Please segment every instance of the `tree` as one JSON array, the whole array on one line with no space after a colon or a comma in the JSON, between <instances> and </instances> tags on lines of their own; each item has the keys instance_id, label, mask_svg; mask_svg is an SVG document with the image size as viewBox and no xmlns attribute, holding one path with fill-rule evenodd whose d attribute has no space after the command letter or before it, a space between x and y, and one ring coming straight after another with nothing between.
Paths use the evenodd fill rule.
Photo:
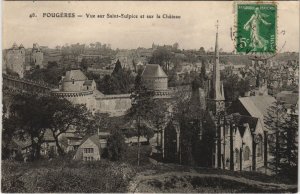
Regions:
<instances>
[{"instance_id":1,"label":"tree","mask_svg":"<svg viewBox=\"0 0 300 194\"><path fill-rule=\"evenodd\" d=\"M268 140L271 154L275 157L269 162L270 166L277 175L282 175L290 179L295 180L297 179L298 159L298 141L297 143L298 135L298 119L293 108L290 114L288 114L282 103L276 100L268 110L267 116L265 118L265 123L270 132Z\"/></svg>"},{"instance_id":2,"label":"tree","mask_svg":"<svg viewBox=\"0 0 300 194\"><path fill-rule=\"evenodd\" d=\"M132 88L134 84L134 77L132 74L131 70L123 69L119 60L116 63L115 67L111 75L105 75L102 79L98 85L99 86L99 90L105 94L114 94L129 93Z\"/></svg>"},{"instance_id":3,"label":"tree","mask_svg":"<svg viewBox=\"0 0 300 194\"><path fill-rule=\"evenodd\" d=\"M123 69L121 64L119 60L120 59L118 59L115 65L114 69L112 73L112 75L119 74Z\"/></svg>"},{"instance_id":4,"label":"tree","mask_svg":"<svg viewBox=\"0 0 300 194\"><path fill-rule=\"evenodd\" d=\"M3 124L3 129L4 127L3 133L4 137L8 137L10 142L14 138L24 141L29 140L31 143L31 160L40 159L40 153L41 145L44 141L44 134L49 125L49 117L48 112L46 112L44 107L48 105L44 102L44 97L17 95L13 97L13 101L11 107L11 113L9 118L5 118Z\"/></svg>"},{"instance_id":5,"label":"tree","mask_svg":"<svg viewBox=\"0 0 300 194\"><path fill-rule=\"evenodd\" d=\"M58 65L57 62L48 62L46 69L34 69L26 74L25 73L25 78L38 81L43 81L49 84L58 86L61 78L61 76L63 76L68 69L63 68Z\"/></svg>"},{"instance_id":6,"label":"tree","mask_svg":"<svg viewBox=\"0 0 300 194\"><path fill-rule=\"evenodd\" d=\"M85 133L90 134L90 135L95 134L101 131L108 131L110 126L110 124L115 124L110 122L109 114L105 113L98 113L98 112L93 115L89 115L88 121L86 126L85 129L86 129Z\"/></svg>"},{"instance_id":7,"label":"tree","mask_svg":"<svg viewBox=\"0 0 300 194\"><path fill-rule=\"evenodd\" d=\"M141 119L148 120L147 118L151 117L149 113L151 109L152 111L153 105L153 98L154 94L152 91L148 91L143 85L139 86L136 86L136 90L132 93L131 97L133 101L132 107L128 110L127 118L130 120L134 119L136 122L137 133L138 143L137 160L139 166L140 160L140 137L147 134L142 133L146 131L144 126L141 126Z\"/></svg>"},{"instance_id":8,"label":"tree","mask_svg":"<svg viewBox=\"0 0 300 194\"><path fill-rule=\"evenodd\" d=\"M205 50L204 47L200 47L199 51L201 55L202 53L202 55L205 54Z\"/></svg>"},{"instance_id":9,"label":"tree","mask_svg":"<svg viewBox=\"0 0 300 194\"><path fill-rule=\"evenodd\" d=\"M183 149L180 149L180 163L190 165L197 165L201 166L210 167L211 166L212 156L214 145L215 127L209 113L202 108L199 103L199 85L194 83L192 93L181 92L177 92L173 105L173 111L172 119L178 122L180 129L180 147Z\"/></svg>"},{"instance_id":10,"label":"tree","mask_svg":"<svg viewBox=\"0 0 300 194\"><path fill-rule=\"evenodd\" d=\"M172 58L172 54L171 51L164 47L158 47L153 53L150 59L150 62L148 63L154 64L158 64L163 67L163 69L167 72L168 72L170 63Z\"/></svg>"},{"instance_id":11,"label":"tree","mask_svg":"<svg viewBox=\"0 0 300 194\"><path fill-rule=\"evenodd\" d=\"M127 144L125 143L125 139L122 133L118 130L113 130L107 141L107 146L108 158L113 161L118 161L123 159L126 153L127 149Z\"/></svg>"},{"instance_id":12,"label":"tree","mask_svg":"<svg viewBox=\"0 0 300 194\"><path fill-rule=\"evenodd\" d=\"M46 109L49 115L49 128L52 132L53 137L55 140L59 155L63 155L64 151L61 146L59 142L59 136L64 133L73 128L74 129L78 132L85 132L86 130L86 126L89 126L89 117L91 117L90 113L86 109L85 105L73 105L72 103L65 99L60 99L53 97L46 97L48 98L44 101L47 102L47 109Z\"/></svg>"}]
</instances>

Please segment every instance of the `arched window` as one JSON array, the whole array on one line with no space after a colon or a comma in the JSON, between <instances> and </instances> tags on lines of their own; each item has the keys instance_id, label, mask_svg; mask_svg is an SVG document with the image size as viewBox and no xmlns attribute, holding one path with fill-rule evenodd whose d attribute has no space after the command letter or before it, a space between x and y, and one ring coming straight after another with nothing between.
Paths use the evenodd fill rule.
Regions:
<instances>
[{"instance_id":1,"label":"arched window","mask_svg":"<svg viewBox=\"0 0 300 194\"><path fill-rule=\"evenodd\" d=\"M235 149L235 163L239 163L240 161L240 153L238 149Z\"/></svg>"},{"instance_id":2,"label":"arched window","mask_svg":"<svg viewBox=\"0 0 300 194\"><path fill-rule=\"evenodd\" d=\"M230 167L230 159L228 157L226 160L226 169L229 169Z\"/></svg>"},{"instance_id":3,"label":"arched window","mask_svg":"<svg viewBox=\"0 0 300 194\"><path fill-rule=\"evenodd\" d=\"M261 135L258 135L257 140L257 146L256 144L257 152L257 157L261 157L263 152L263 140Z\"/></svg>"},{"instance_id":4,"label":"arched window","mask_svg":"<svg viewBox=\"0 0 300 194\"><path fill-rule=\"evenodd\" d=\"M250 159L250 149L247 145L244 150L244 161L246 161Z\"/></svg>"}]
</instances>

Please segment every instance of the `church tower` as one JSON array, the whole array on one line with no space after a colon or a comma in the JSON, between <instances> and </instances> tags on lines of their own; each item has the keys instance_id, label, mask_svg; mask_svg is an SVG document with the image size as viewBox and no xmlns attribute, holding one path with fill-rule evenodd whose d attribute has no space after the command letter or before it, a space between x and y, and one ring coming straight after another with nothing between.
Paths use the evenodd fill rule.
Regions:
<instances>
[{"instance_id":1,"label":"church tower","mask_svg":"<svg viewBox=\"0 0 300 194\"><path fill-rule=\"evenodd\" d=\"M225 110L225 101L223 85L220 80L220 73L219 54L218 35L218 20L217 22L217 28L216 37L215 50L214 59L213 70L213 74L211 82L212 82L211 86L211 109L214 115L218 115L221 112Z\"/></svg>"}]
</instances>

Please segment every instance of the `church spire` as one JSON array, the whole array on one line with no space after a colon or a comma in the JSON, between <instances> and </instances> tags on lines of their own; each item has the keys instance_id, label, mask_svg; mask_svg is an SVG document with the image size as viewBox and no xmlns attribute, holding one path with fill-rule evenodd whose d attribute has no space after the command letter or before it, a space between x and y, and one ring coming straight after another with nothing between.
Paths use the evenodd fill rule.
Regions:
<instances>
[{"instance_id":1,"label":"church spire","mask_svg":"<svg viewBox=\"0 0 300 194\"><path fill-rule=\"evenodd\" d=\"M216 26L217 30L216 35L215 52L215 57L214 55L215 61L214 59L213 74L213 96L214 100L224 100L223 87L222 89L220 88L224 86L222 84L221 86L220 77L220 70L219 57L219 53L218 36L218 30L219 24L217 19L217 24Z\"/></svg>"}]
</instances>

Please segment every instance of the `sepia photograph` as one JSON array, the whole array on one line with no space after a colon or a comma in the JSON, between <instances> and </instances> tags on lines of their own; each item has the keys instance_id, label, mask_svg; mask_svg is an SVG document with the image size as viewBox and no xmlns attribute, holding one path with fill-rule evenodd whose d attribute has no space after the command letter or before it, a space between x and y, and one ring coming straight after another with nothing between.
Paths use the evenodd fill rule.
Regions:
<instances>
[{"instance_id":1,"label":"sepia photograph","mask_svg":"<svg viewBox=\"0 0 300 194\"><path fill-rule=\"evenodd\" d=\"M299 7L300 1L58 1L2 1L2 88L1 99L1 192L6 193L298 193L298 183L299 51Z\"/></svg>"}]
</instances>

